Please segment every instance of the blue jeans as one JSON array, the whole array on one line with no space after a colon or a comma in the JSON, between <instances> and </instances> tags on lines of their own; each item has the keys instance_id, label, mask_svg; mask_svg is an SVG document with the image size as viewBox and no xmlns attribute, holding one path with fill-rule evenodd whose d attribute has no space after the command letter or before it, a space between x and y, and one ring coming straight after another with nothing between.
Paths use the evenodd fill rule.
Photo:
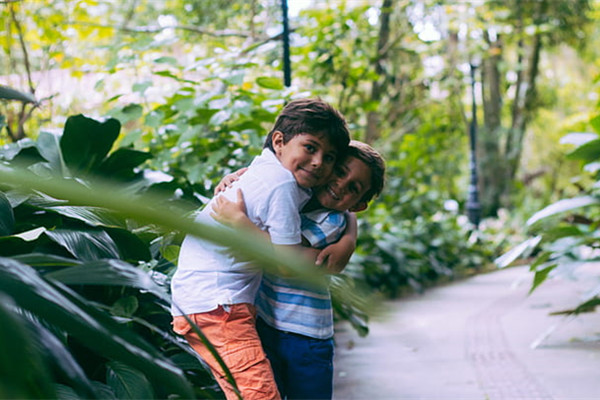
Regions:
<instances>
[{"instance_id":1,"label":"blue jeans","mask_svg":"<svg viewBox=\"0 0 600 400\"><path fill-rule=\"evenodd\" d=\"M265 352L272 366L278 388L282 399L331 399L333 390L333 356L334 350L333 339L316 339L306 336L278 330L268 325L261 319L257 317L257 329Z\"/></svg>"}]
</instances>

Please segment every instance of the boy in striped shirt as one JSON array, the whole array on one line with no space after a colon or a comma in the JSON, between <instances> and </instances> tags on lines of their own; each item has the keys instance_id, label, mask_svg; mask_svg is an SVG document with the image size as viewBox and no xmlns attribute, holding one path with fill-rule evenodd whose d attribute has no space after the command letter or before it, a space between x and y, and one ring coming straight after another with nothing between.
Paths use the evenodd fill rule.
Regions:
<instances>
[{"instance_id":1,"label":"boy in striped shirt","mask_svg":"<svg viewBox=\"0 0 600 400\"><path fill-rule=\"evenodd\" d=\"M333 315L330 296L326 281L320 288L295 279L265 273L256 300L258 314L257 329L265 351L270 361L282 399L331 399L333 390ZM357 212L366 209L369 201L381 192L384 182L385 164L383 158L371 147L361 142L351 141L346 157L335 170L334 175L328 184L314 189L314 195L301 214L303 244L313 248L315 257L324 248L338 241L343 236L354 241L356 236L355 221L349 212ZM213 207L214 212L226 221L240 223L243 217L243 198L238 197L238 204L224 200ZM328 263L328 272L337 273L343 269L353 250L353 246L341 262ZM325 254L336 254L330 251Z\"/></svg>"}]
</instances>

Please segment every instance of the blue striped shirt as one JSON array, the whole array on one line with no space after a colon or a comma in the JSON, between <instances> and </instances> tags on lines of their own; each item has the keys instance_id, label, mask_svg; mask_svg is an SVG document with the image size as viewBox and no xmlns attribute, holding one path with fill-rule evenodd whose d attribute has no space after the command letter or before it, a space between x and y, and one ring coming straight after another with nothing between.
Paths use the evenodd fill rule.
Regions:
<instances>
[{"instance_id":1,"label":"blue striped shirt","mask_svg":"<svg viewBox=\"0 0 600 400\"><path fill-rule=\"evenodd\" d=\"M276 329L299 334L319 339L326 339L333 336L333 314L330 295L327 285L329 280L325 279L322 285L311 285L294 279L286 278L271 274L264 274L256 300L257 314L268 324ZM346 227L346 219L344 213L322 209L302 214L302 235L308 240L312 247L321 249L339 240Z\"/></svg>"}]
</instances>

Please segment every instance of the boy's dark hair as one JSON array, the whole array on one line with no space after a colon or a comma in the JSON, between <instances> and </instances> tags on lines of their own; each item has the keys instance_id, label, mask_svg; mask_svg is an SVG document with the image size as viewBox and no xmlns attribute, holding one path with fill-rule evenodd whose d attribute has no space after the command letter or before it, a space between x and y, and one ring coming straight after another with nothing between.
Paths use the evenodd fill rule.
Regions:
<instances>
[{"instance_id":1,"label":"boy's dark hair","mask_svg":"<svg viewBox=\"0 0 600 400\"><path fill-rule=\"evenodd\" d=\"M364 162L371 169L371 185L369 189L365 194L361 200L368 203L372 198L379 195L383 189L385 181L385 161L380 153L367 144L356 140L352 140L349 145L348 149L346 153L346 157L354 157Z\"/></svg>"},{"instance_id":2,"label":"boy's dark hair","mask_svg":"<svg viewBox=\"0 0 600 400\"><path fill-rule=\"evenodd\" d=\"M293 100L286 105L278 116L272 129L269 133L266 139L263 147L268 148L274 151L272 140L272 136L275 131L279 131L283 133L283 140L285 144L296 135L301 134L323 135L340 153L339 156L344 154L350 140L350 136L346 121L342 114L333 107L327 103L318 98L311 99L303 99Z\"/></svg>"}]
</instances>

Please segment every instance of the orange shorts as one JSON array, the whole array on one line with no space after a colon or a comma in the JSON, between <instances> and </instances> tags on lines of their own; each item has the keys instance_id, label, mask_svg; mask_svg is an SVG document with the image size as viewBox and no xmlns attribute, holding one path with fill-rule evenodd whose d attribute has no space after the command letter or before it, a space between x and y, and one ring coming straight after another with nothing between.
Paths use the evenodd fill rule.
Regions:
<instances>
[{"instance_id":1,"label":"orange shorts","mask_svg":"<svg viewBox=\"0 0 600 400\"><path fill-rule=\"evenodd\" d=\"M220 306L214 311L187 315L200 329L215 348L229 369L244 400L257 400L280 399L271 366L264 352L255 327L256 307L247 303L229 305L228 310ZM232 386L227 380L223 370L208 349L200 340L198 336L183 316L176 316L173 320L173 330L177 333L183 335L192 347L210 367L216 380L224 392L228 400L238 400L239 398Z\"/></svg>"}]
</instances>

